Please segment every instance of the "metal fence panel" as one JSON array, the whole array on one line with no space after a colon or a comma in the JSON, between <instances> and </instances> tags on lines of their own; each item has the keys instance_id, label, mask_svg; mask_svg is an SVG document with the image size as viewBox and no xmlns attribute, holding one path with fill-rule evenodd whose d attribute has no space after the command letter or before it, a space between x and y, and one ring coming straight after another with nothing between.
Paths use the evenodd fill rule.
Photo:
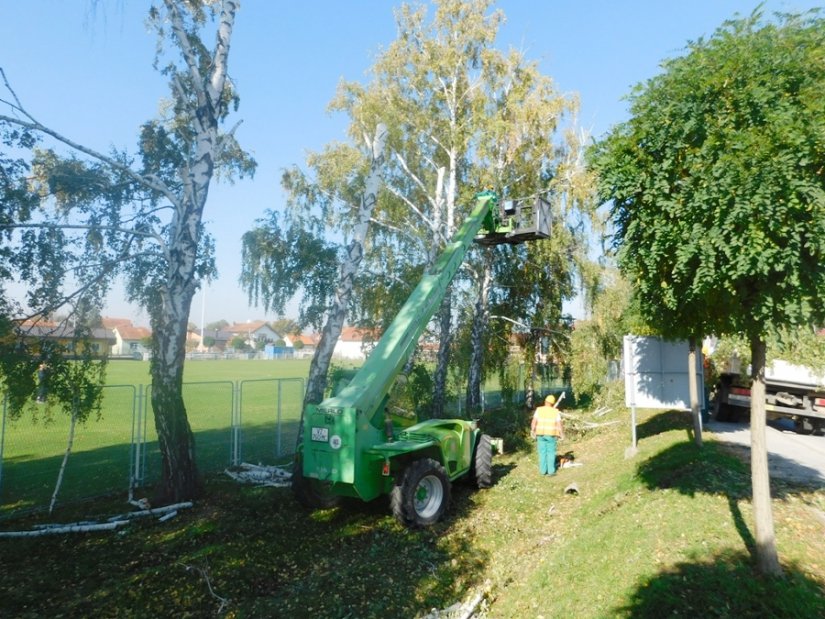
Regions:
<instances>
[{"instance_id":1,"label":"metal fence panel","mask_svg":"<svg viewBox=\"0 0 825 619\"><path fill-rule=\"evenodd\" d=\"M212 473L242 462L277 464L286 462L294 453L305 386L303 378L183 383L183 395L188 417L195 439L195 456L200 473ZM161 461L151 403L151 387L143 385L104 386L101 420L92 419L76 428L73 450L68 462L58 500L64 502L115 492L130 492L136 487L159 482L161 474ZM33 403L32 409L15 421L9 420L4 398L0 423L0 518L31 509L41 509L48 506L66 447L70 420L62 411L55 410L50 423L42 421L47 408ZM483 402L486 411L511 402L523 403L525 394L521 390L503 398L495 381L485 384ZM565 388L560 381L538 378L537 395ZM454 408L450 414L462 414L460 397L450 403Z\"/></svg>"},{"instance_id":2,"label":"metal fence panel","mask_svg":"<svg viewBox=\"0 0 825 619\"><path fill-rule=\"evenodd\" d=\"M61 410L50 409L48 405L32 404L36 408L24 412L20 419L9 420L4 400L3 407L3 423L2 476L0 480L0 515L46 507L52 496L66 449L71 418ZM90 419L85 423L76 425L72 451L68 460L58 498L58 502L67 502L98 495L127 487L129 476L130 450L130 427L135 399L135 387L130 384L104 387L100 419Z\"/></svg>"},{"instance_id":3,"label":"metal fence panel","mask_svg":"<svg viewBox=\"0 0 825 619\"><path fill-rule=\"evenodd\" d=\"M304 391L304 379L266 379L241 381L239 388L239 416L242 440L242 461L254 463L262 463L283 462L294 453Z\"/></svg>"}]
</instances>

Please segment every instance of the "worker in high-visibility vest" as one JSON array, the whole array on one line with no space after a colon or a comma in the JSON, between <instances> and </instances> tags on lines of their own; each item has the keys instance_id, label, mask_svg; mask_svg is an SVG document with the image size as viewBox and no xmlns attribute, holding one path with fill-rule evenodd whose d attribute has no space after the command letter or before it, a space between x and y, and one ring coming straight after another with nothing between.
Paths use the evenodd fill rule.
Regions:
<instances>
[{"instance_id":1,"label":"worker in high-visibility vest","mask_svg":"<svg viewBox=\"0 0 825 619\"><path fill-rule=\"evenodd\" d=\"M563 425L560 411L555 406L556 401L554 395L548 395L545 399L544 405L536 408L531 423L531 436L537 440L539 471L541 475L554 475L556 471L555 462L557 440L563 439Z\"/></svg>"}]
</instances>

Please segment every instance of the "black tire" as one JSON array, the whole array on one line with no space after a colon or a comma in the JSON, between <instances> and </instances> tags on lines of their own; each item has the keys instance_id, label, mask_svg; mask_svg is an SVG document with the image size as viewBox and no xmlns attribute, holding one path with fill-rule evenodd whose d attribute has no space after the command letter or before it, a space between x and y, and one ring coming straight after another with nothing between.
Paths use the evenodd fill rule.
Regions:
<instances>
[{"instance_id":1,"label":"black tire","mask_svg":"<svg viewBox=\"0 0 825 619\"><path fill-rule=\"evenodd\" d=\"M303 476L302 458L296 457L293 463L292 480L291 488L296 499L302 506L313 509L325 509L336 507L340 502L340 497L331 493L329 488L329 484L313 479L308 479Z\"/></svg>"},{"instance_id":2,"label":"black tire","mask_svg":"<svg viewBox=\"0 0 825 619\"><path fill-rule=\"evenodd\" d=\"M430 526L440 520L446 512L451 496L451 486L447 475L441 464L431 458L424 458L415 461L407 467L392 490L390 500L392 512L396 519L404 525L410 527Z\"/></svg>"},{"instance_id":3,"label":"black tire","mask_svg":"<svg viewBox=\"0 0 825 619\"><path fill-rule=\"evenodd\" d=\"M480 434L476 442L471 471L471 477L474 484L480 489L488 488L492 486L492 446L490 437L485 434Z\"/></svg>"},{"instance_id":4,"label":"black tire","mask_svg":"<svg viewBox=\"0 0 825 619\"><path fill-rule=\"evenodd\" d=\"M794 420L794 427L795 431L799 434L807 435L814 434L817 430L817 425L808 418L800 417L796 417Z\"/></svg>"},{"instance_id":5,"label":"black tire","mask_svg":"<svg viewBox=\"0 0 825 619\"><path fill-rule=\"evenodd\" d=\"M717 410L716 417L717 421L724 422L735 422L739 416L734 409L730 404L720 403Z\"/></svg>"}]
</instances>

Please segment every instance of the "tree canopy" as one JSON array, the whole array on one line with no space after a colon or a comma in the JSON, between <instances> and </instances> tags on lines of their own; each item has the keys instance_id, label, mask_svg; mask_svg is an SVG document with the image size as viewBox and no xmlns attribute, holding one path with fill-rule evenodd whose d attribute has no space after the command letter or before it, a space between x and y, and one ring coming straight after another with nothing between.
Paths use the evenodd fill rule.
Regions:
<instances>
[{"instance_id":1,"label":"tree canopy","mask_svg":"<svg viewBox=\"0 0 825 619\"><path fill-rule=\"evenodd\" d=\"M600 197L611 201L619 264L633 286L643 317L665 334L676 337L711 332L761 334L780 326L820 321L825 317L825 271L821 267L825 258L825 100L821 95L825 80L825 26L816 16L782 16L767 25L758 12L748 18L725 23L710 39L690 43L687 55L663 62L663 72L635 89L631 97L631 119L616 128L594 149L591 159L600 177Z\"/></svg>"},{"instance_id":2,"label":"tree canopy","mask_svg":"<svg viewBox=\"0 0 825 619\"><path fill-rule=\"evenodd\" d=\"M780 15L768 22L757 9L750 17L725 22L709 39L690 43L686 55L664 62L662 73L637 88L631 96L631 119L613 130L592 152L592 161L600 176L600 197L611 201L619 264L633 288L643 319L666 337L678 338L743 333L751 343L751 460L757 565L763 573L780 573L774 537L765 436L765 372L767 335L782 329L825 320L825 129L825 101L821 95L825 86L825 23L814 11L801 15Z\"/></svg>"}]
</instances>

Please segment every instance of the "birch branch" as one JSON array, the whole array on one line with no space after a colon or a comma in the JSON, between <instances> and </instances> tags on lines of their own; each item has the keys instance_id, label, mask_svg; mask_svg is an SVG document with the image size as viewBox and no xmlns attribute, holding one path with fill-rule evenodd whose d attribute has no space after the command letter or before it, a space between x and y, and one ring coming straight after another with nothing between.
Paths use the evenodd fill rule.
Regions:
<instances>
[{"instance_id":1,"label":"birch branch","mask_svg":"<svg viewBox=\"0 0 825 619\"><path fill-rule=\"evenodd\" d=\"M405 228L398 227L384 221L380 221L374 217L369 220L378 226L392 231L399 235L424 247L424 243L423 239L410 233L409 230L413 227Z\"/></svg>"},{"instance_id":2,"label":"birch branch","mask_svg":"<svg viewBox=\"0 0 825 619\"><path fill-rule=\"evenodd\" d=\"M122 172L140 184L162 194L175 206L178 202L176 196L165 184L152 175L148 176L141 175L130 168L101 153L80 144L45 126L38 121L21 105L17 96L12 89L2 68L0 68L0 74L3 80L5 88L11 92L16 102L12 107L25 116L29 121L5 115L0 115L0 121L4 121L17 126L45 134L79 152L83 153L108 165L113 168Z\"/></svg>"},{"instance_id":3,"label":"birch branch","mask_svg":"<svg viewBox=\"0 0 825 619\"><path fill-rule=\"evenodd\" d=\"M217 106L224 87L227 73L227 62L230 44L238 3L234 0L223 0L215 50L213 57L213 72L210 80L212 103Z\"/></svg>"},{"instance_id":4,"label":"birch branch","mask_svg":"<svg viewBox=\"0 0 825 619\"><path fill-rule=\"evenodd\" d=\"M411 170L405 158L401 154L396 152L395 157L408 177L412 180L427 197L430 204L434 207L436 206L433 198L429 194L426 186L422 180Z\"/></svg>"},{"instance_id":5,"label":"birch branch","mask_svg":"<svg viewBox=\"0 0 825 619\"><path fill-rule=\"evenodd\" d=\"M0 224L0 230L6 229L31 228L37 229L84 230L98 230L123 233L127 235L154 239L162 248L166 247L165 241L157 232L144 232L134 229L115 227L117 226L100 226L84 224L53 224L49 223L31 224L15 224Z\"/></svg>"},{"instance_id":6,"label":"birch branch","mask_svg":"<svg viewBox=\"0 0 825 619\"><path fill-rule=\"evenodd\" d=\"M203 79L200 73L194 51L190 45L188 36L183 22L183 18L176 4L173 0L163 0L169 14L173 35L179 45L184 61L195 84L199 104L204 105L211 102L205 100L203 89Z\"/></svg>"},{"instance_id":7,"label":"birch branch","mask_svg":"<svg viewBox=\"0 0 825 619\"><path fill-rule=\"evenodd\" d=\"M127 521L113 521L115 522L74 525L57 526L28 531L6 531L0 532L0 538L36 537L56 534L82 532L91 532L113 530L129 523Z\"/></svg>"},{"instance_id":8,"label":"birch branch","mask_svg":"<svg viewBox=\"0 0 825 619\"><path fill-rule=\"evenodd\" d=\"M49 509L49 514L52 514L56 503L58 494L62 485L63 480L66 467L73 445L75 431L77 419L77 413L74 407L72 411L66 449L64 455L51 499Z\"/></svg>"}]
</instances>

